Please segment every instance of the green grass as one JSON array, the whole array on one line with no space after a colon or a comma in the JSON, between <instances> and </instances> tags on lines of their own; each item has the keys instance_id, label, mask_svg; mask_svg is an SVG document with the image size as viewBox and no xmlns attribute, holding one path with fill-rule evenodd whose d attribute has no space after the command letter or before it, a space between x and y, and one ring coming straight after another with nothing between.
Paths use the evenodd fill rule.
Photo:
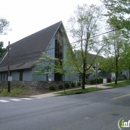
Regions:
<instances>
[{"instance_id":1,"label":"green grass","mask_svg":"<svg viewBox=\"0 0 130 130\"><path fill-rule=\"evenodd\" d=\"M67 95L76 94L90 92L100 90L101 90L101 89L94 87L90 88L87 88L83 90L84 89L78 89L70 90L66 90L64 94L64 91L55 93L61 95Z\"/></svg>"},{"instance_id":2,"label":"green grass","mask_svg":"<svg viewBox=\"0 0 130 130\"><path fill-rule=\"evenodd\" d=\"M19 96L19 97L23 95L25 95L23 94L27 91L26 90L25 88L13 88L12 87L11 92L7 92L9 91L6 89L4 89L0 90L0 96L12 96L10 97L15 96Z\"/></svg>"},{"instance_id":3,"label":"green grass","mask_svg":"<svg viewBox=\"0 0 130 130\"><path fill-rule=\"evenodd\" d=\"M124 80L126 81L118 81L118 83L117 84L113 83L108 84L105 86L115 87L113 88L119 87L123 87L129 85L130 85L130 81L128 80Z\"/></svg>"}]
</instances>

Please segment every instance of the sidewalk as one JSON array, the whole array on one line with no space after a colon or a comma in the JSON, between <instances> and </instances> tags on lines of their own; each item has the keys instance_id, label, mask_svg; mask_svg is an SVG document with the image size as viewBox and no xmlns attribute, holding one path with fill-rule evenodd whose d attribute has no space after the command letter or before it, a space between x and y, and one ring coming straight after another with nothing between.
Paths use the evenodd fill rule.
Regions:
<instances>
[{"instance_id":1,"label":"sidewalk","mask_svg":"<svg viewBox=\"0 0 130 130\"><path fill-rule=\"evenodd\" d=\"M112 87L106 86L103 84L98 84L96 85L85 85L85 88L95 87L103 89L108 89Z\"/></svg>"},{"instance_id":2,"label":"sidewalk","mask_svg":"<svg viewBox=\"0 0 130 130\"><path fill-rule=\"evenodd\" d=\"M60 91L49 93L37 95L33 95L29 97L34 98L39 98L37 99L49 97L59 96L55 93L60 92L62 92L64 90ZM104 86L104 84L99 84L97 85L85 85L85 88L95 87L103 89L108 89L112 87ZM78 88L74 88L73 89L69 89L69 90L80 89ZM66 89L66 91L67 91L67 90Z\"/></svg>"},{"instance_id":3,"label":"sidewalk","mask_svg":"<svg viewBox=\"0 0 130 130\"><path fill-rule=\"evenodd\" d=\"M40 99L41 98L49 97L58 96L54 93L56 92L51 92L53 93L49 93L36 95L29 96L32 98L36 98Z\"/></svg>"}]
</instances>

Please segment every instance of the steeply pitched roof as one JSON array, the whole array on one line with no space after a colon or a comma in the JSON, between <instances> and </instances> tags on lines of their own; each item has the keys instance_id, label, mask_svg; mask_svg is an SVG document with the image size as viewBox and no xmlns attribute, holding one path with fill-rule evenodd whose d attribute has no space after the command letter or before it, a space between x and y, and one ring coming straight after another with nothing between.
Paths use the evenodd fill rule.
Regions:
<instances>
[{"instance_id":1,"label":"steeply pitched roof","mask_svg":"<svg viewBox=\"0 0 130 130\"><path fill-rule=\"evenodd\" d=\"M18 41L10 45L10 70L16 70L30 68L34 65L35 61L40 57L42 51L45 51L48 45L51 41L51 40L62 23L61 21L59 22L54 24L40 31L33 34ZM7 71L7 55L6 57L2 62L0 65L0 72L3 71Z\"/></svg>"}]
</instances>

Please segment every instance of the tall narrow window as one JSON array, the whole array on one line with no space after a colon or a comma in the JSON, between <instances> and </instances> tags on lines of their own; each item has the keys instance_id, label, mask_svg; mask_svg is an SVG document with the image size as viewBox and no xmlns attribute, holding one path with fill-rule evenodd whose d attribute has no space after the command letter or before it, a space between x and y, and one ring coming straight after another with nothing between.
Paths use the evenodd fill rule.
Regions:
<instances>
[{"instance_id":1,"label":"tall narrow window","mask_svg":"<svg viewBox=\"0 0 130 130\"><path fill-rule=\"evenodd\" d=\"M58 58L59 60L63 59L63 51L62 44L59 43L61 42L56 39L55 42L55 58ZM55 73L54 76L54 80L57 81L62 81L62 75L58 73ZM62 66L62 61L61 64Z\"/></svg>"},{"instance_id":2,"label":"tall narrow window","mask_svg":"<svg viewBox=\"0 0 130 130\"><path fill-rule=\"evenodd\" d=\"M23 81L23 70L19 71L19 80L22 81Z\"/></svg>"}]
</instances>

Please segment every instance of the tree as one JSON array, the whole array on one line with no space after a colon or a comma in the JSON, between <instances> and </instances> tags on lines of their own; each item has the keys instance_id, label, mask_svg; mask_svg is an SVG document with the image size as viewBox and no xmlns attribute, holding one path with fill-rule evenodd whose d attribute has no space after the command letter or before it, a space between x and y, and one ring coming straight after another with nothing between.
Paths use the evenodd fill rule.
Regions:
<instances>
[{"instance_id":1,"label":"tree","mask_svg":"<svg viewBox=\"0 0 130 130\"><path fill-rule=\"evenodd\" d=\"M0 42L0 56L1 58L6 51L5 47L4 49L3 46L3 42Z\"/></svg>"},{"instance_id":2,"label":"tree","mask_svg":"<svg viewBox=\"0 0 130 130\"><path fill-rule=\"evenodd\" d=\"M129 30L130 30L130 14L129 16L130 12L130 0L100 0L102 1L104 5L107 10L108 11L104 14L108 17L108 21L107 22L115 28L122 29L120 28L125 28Z\"/></svg>"},{"instance_id":3,"label":"tree","mask_svg":"<svg viewBox=\"0 0 130 130\"><path fill-rule=\"evenodd\" d=\"M46 81L50 80L49 79L49 75L53 73L54 73L54 69L55 63L57 60L56 58L53 58L49 56L44 52L43 51L42 55L36 62L37 68L36 66L36 71L34 71L34 75L45 75L46 77Z\"/></svg>"},{"instance_id":4,"label":"tree","mask_svg":"<svg viewBox=\"0 0 130 130\"><path fill-rule=\"evenodd\" d=\"M0 34L5 34L5 32L8 26L9 26L9 22L5 19L0 18ZM4 42L0 41L0 57L2 57L6 50L7 49L3 48L3 43Z\"/></svg>"},{"instance_id":5,"label":"tree","mask_svg":"<svg viewBox=\"0 0 130 130\"><path fill-rule=\"evenodd\" d=\"M9 23L6 19L0 18L0 34L6 33L5 32L9 25Z\"/></svg>"},{"instance_id":6,"label":"tree","mask_svg":"<svg viewBox=\"0 0 130 130\"><path fill-rule=\"evenodd\" d=\"M115 84L117 84L117 79L118 71L123 69L125 65L124 64L122 61L123 58L121 58L122 53L125 48L127 40L128 39L129 39L130 22L130 0L101 0L105 6L106 10L105 16L109 17L108 18L107 23L110 25L108 26L113 28L113 30L119 30L120 34L118 34L116 33L114 37L116 36L116 38L112 40L111 41L111 45L113 42L113 46L112 50L114 50L114 55L109 58L109 61L111 58L114 59L116 60L113 60L114 67L113 69L114 69L116 73L116 77ZM109 34L109 40L111 36ZM122 48L120 46L121 44Z\"/></svg>"},{"instance_id":7,"label":"tree","mask_svg":"<svg viewBox=\"0 0 130 130\"><path fill-rule=\"evenodd\" d=\"M109 36L104 36L103 38L104 42L106 45L105 49L104 50L107 57L106 61L107 65L107 70L109 69L110 71L115 72L115 84L117 84L118 77L118 73L122 71L123 69L123 67L119 63L121 55L123 52L125 48L125 45L126 39L123 38L121 31L116 31L114 32L107 35Z\"/></svg>"},{"instance_id":8,"label":"tree","mask_svg":"<svg viewBox=\"0 0 130 130\"><path fill-rule=\"evenodd\" d=\"M91 5L89 6L85 4L81 6L78 6L76 11L74 12L74 16L69 19L70 29L69 28L70 33L75 40L77 40L76 44L68 47L68 54L66 59L69 60L66 62L68 62L73 70L73 72L77 73L82 75L82 89L85 89L85 80L87 71L91 68L97 56L101 51L103 47L102 43L97 40L98 38L94 39L96 38L90 38L98 33L99 33L99 20L101 20L101 12L102 12L101 8L96 6L97 5ZM96 53L96 55L95 56L90 63L88 63L89 53L91 51ZM78 54L74 51L78 48L80 50L79 54Z\"/></svg>"},{"instance_id":9,"label":"tree","mask_svg":"<svg viewBox=\"0 0 130 130\"><path fill-rule=\"evenodd\" d=\"M121 55L120 60L120 64L122 65L124 70L129 70L129 81L130 79L130 41L129 40L130 39L126 40L125 49Z\"/></svg>"}]
</instances>

